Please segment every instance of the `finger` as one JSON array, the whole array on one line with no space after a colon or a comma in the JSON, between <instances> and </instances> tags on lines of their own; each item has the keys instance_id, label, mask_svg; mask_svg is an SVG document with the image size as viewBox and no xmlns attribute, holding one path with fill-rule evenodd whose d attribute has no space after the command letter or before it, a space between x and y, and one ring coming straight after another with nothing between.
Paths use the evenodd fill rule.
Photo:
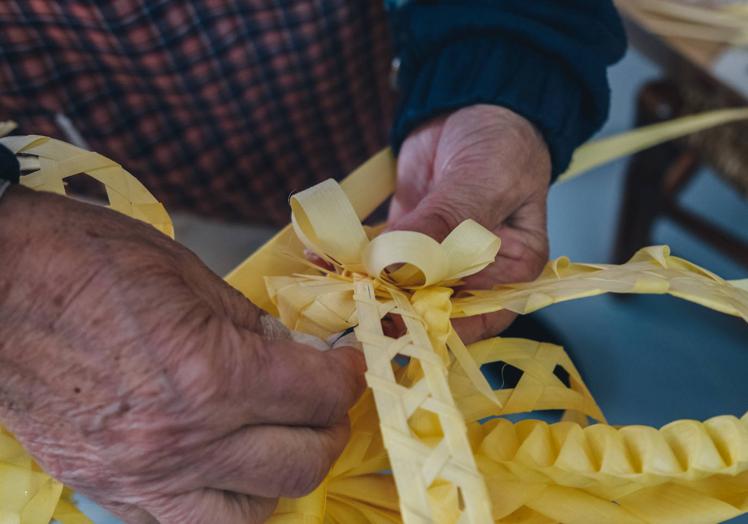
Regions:
<instances>
[{"instance_id":1,"label":"finger","mask_svg":"<svg viewBox=\"0 0 748 524\"><path fill-rule=\"evenodd\" d=\"M161 497L149 502L148 510L158 519L159 524L202 524L212 522L224 524L252 524L265 522L272 513L277 503L276 500L249 496L215 490L205 489L169 497Z\"/></svg>"},{"instance_id":2,"label":"finger","mask_svg":"<svg viewBox=\"0 0 748 524\"><path fill-rule=\"evenodd\" d=\"M430 147L408 140L404 142L398 162L398 186L391 212L391 229L408 229L423 232L440 241L461 222L469 217L492 230L503 222L532 197L546 193L550 172L550 157L541 135L530 122L508 110L498 107L476 105L454 113L438 129L438 135L431 137L424 135ZM420 155L427 155L419 161L411 162ZM413 137L419 137L423 133L417 132Z\"/></svg>"},{"instance_id":3,"label":"finger","mask_svg":"<svg viewBox=\"0 0 748 524\"><path fill-rule=\"evenodd\" d=\"M415 208L415 205L410 206L405 203L405 199L406 189L401 189L398 186L390 202L387 221L388 224L397 224L401 219Z\"/></svg>"},{"instance_id":4,"label":"finger","mask_svg":"<svg viewBox=\"0 0 748 524\"><path fill-rule=\"evenodd\" d=\"M453 320L453 325L455 330L465 344L470 344L486 338L498 336L503 331L515 320L517 315L510 311L503 310L498 312L473 317L463 318Z\"/></svg>"},{"instance_id":5,"label":"finger","mask_svg":"<svg viewBox=\"0 0 748 524\"><path fill-rule=\"evenodd\" d=\"M251 426L236 432L217 443L206 454L205 464L209 466L201 475L211 488L266 497L298 497L308 494L321 483L347 444L350 432L348 419L330 428L321 429L275 426Z\"/></svg>"},{"instance_id":6,"label":"finger","mask_svg":"<svg viewBox=\"0 0 748 524\"><path fill-rule=\"evenodd\" d=\"M395 192L391 200L388 215L388 223L392 224L414 209L429 190L433 173L433 163L441 129L445 117L438 117L418 127L404 142L397 159L397 182Z\"/></svg>"},{"instance_id":7,"label":"finger","mask_svg":"<svg viewBox=\"0 0 748 524\"><path fill-rule=\"evenodd\" d=\"M517 168L486 160L494 157L495 151L486 153L480 162L470 157L466 160L454 159L442 162L436 160L433 169L439 169L439 164L444 164L426 191L421 188L420 197L415 205L396 198L392 204L391 217L400 216L397 220L390 223L390 229L420 231L440 242L456 227L466 219L472 219L491 230L498 226L526 201L530 194L528 176L514 172ZM408 173L398 173L398 184L413 177ZM406 193L415 193L406 187L401 190ZM405 212L409 203L412 207Z\"/></svg>"},{"instance_id":8,"label":"finger","mask_svg":"<svg viewBox=\"0 0 748 524\"><path fill-rule=\"evenodd\" d=\"M410 230L424 233L440 242L456 227L469 217L489 229L493 229L514 211L512 207L518 204L510 198L500 199L486 196L487 192L485 188L465 182L460 184L455 184L449 187L445 184L440 184L436 187L411 211L389 226L389 230Z\"/></svg>"},{"instance_id":9,"label":"finger","mask_svg":"<svg viewBox=\"0 0 748 524\"><path fill-rule=\"evenodd\" d=\"M496 232L502 239L502 247L495 261L482 271L465 279L464 289L488 289L498 284L531 281L537 277L544 267L548 257L548 244L544 229L521 231L508 227L502 227ZM515 313L505 310L480 316L454 320L454 326L458 333L467 344L484 338L498 335L511 324L516 317Z\"/></svg>"},{"instance_id":10,"label":"finger","mask_svg":"<svg viewBox=\"0 0 748 524\"><path fill-rule=\"evenodd\" d=\"M509 224L498 227L494 231L502 240L502 245L495 261L480 272L465 279L462 289L489 289L497 284L530 281L540 274L548 258L548 244L545 226L545 204L543 199L534 199L509 218ZM489 337L496 336L510 325L516 317L514 313L507 311L500 311L495 313L469 318L454 320L454 327L465 343L470 343ZM461 220L459 214L453 214L451 219L444 219L443 206L431 209L426 206L426 212L419 208L393 227L420 230L438 240L443 239L452 229L452 224L458 224ZM440 219L434 213L443 212Z\"/></svg>"},{"instance_id":11,"label":"finger","mask_svg":"<svg viewBox=\"0 0 748 524\"><path fill-rule=\"evenodd\" d=\"M547 235L544 228L532 230L519 230L512 227L505 226L498 228L495 232L502 240L501 248L494 262L478 273L467 277L464 281L463 289L487 289L498 284L502 284L532 281L541 273L548 259L549 249Z\"/></svg>"},{"instance_id":12,"label":"finger","mask_svg":"<svg viewBox=\"0 0 748 524\"><path fill-rule=\"evenodd\" d=\"M252 351L247 351L246 346L239 349L229 363L232 369L228 371L233 378L232 400L241 412L243 424L269 424L323 427L331 426L342 420L366 388L364 375L366 368L363 354L354 348L340 347L323 352L291 340L266 341L253 334Z\"/></svg>"},{"instance_id":13,"label":"finger","mask_svg":"<svg viewBox=\"0 0 748 524\"><path fill-rule=\"evenodd\" d=\"M362 352L349 347L338 347L324 352L289 339L269 340L255 332L239 328L227 319L212 316L200 324L200 340L183 347L185 351L173 352L172 360L166 363L177 389L186 393L185 402L190 402L194 415L200 417L200 424L217 425L225 430L227 421L236 429L246 425L269 424L296 426L329 427L342 420L367 387L364 376L366 365Z\"/></svg>"}]
</instances>

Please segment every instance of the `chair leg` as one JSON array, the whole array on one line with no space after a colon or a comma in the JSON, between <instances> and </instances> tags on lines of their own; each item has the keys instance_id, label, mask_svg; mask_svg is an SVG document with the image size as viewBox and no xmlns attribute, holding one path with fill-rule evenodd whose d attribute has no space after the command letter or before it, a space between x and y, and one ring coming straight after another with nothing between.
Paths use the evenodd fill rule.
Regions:
<instances>
[{"instance_id":1,"label":"chair leg","mask_svg":"<svg viewBox=\"0 0 748 524\"><path fill-rule=\"evenodd\" d=\"M665 209L669 198L668 189L674 189L671 184L666 184L666 179L672 180L673 176L671 169L678 165L677 160L683 153L682 147L676 142L670 142L647 150L633 156L628 165L625 176L624 191L620 208L617 234L614 247L613 259L615 263L622 263L629 259L638 249L650 243L652 226L657 218ZM667 80L658 80L646 84L639 92L637 103L636 126L642 126L671 119L679 115L681 103L677 88ZM689 178L685 174L674 178ZM684 167L692 168L690 164Z\"/></svg>"}]
</instances>

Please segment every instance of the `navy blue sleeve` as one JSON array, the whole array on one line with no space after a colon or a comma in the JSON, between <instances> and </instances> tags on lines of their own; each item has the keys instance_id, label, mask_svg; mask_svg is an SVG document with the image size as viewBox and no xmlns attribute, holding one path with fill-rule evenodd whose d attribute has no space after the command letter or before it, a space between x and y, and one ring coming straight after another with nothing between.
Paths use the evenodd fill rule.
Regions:
<instances>
[{"instance_id":1,"label":"navy blue sleeve","mask_svg":"<svg viewBox=\"0 0 748 524\"><path fill-rule=\"evenodd\" d=\"M503 105L533 122L543 135L551 153L554 177L568 166L573 150L590 137L607 118L610 97L606 68L621 58L626 48L625 35L618 15L611 0L433 0L428 2L411 2L391 9L396 49L400 62L398 85L402 96L392 129L392 144L396 151L410 132L425 120L444 112L478 103Z\"/></svg>"}]
</instances>

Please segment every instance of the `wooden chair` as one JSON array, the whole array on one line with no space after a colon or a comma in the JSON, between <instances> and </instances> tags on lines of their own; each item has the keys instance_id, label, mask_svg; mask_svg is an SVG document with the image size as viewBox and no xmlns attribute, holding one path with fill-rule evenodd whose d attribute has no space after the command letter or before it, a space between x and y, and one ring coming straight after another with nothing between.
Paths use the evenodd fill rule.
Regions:
<instances>
[{"instance_id":1,"label":"wooden chair","mask_svg":"<svg viewBox=\"0 0 748 524\"><path fill-rule=\"evenodd\" d=\"M736 191L748 197L748 124L740 123L720 127L650 149L634 156L628 164L613 257L616 263L624 262L641 246L651 243L651 229L659 217L667 217L699 238L748 268L748 243L680 205L677 198L701 165L707 163ZM748 100L726 80L714 74L713 63L723 49L715 44L657 35L647 29L647 20L630 3L620 0L618 6L624 18L630 43L663 68L664 77L646 84L638 93L636 125L646 125L705 110L748 105ZM748 209L744 226L748 227Z\"/></svg>"}]
</instances>

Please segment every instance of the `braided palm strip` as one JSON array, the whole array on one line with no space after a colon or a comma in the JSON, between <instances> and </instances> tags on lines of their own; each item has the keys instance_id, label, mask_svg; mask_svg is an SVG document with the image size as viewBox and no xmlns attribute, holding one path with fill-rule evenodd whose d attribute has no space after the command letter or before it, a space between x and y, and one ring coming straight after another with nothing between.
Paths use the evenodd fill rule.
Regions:
<instances>
[{"instance_id":1,"label":"braided palm strip","mask_svg":"<svg viewBox=\"0 0 748 524\"><path fill-rule=\"evenodd\" d=\"M728 520L748 510L748 413L740 419L733 416L718 416L706 421L678 420L659 429L643 426L627 426L619 428L603 424L584 427L572 422L547 423L528 419L515 424L501 418L482 427L485 435L477 453L478 460L494 496L494 517L497 522L513 513L530 509L554 521L569 521L564 512L572 503L563 504L560 500L574 498L575 515L596 515L600 522L705 522L711 519ZM525 496L513 499L506 490L506 485L525 486ZM497 498L493 491L502 489L504 493Z\"/></svg>"},{"instance_id":2,"label":"braided palm strip","mask_svg":"<svg viewBox=\"0 0 748 524\"><path fill-rule=\"evenodd\" d=\"M428 523L436 520L429 497L429 489L438 478L452 483L460 490L465 508L459 522L490 522L490 505L484 481L477 468L470 445L464 420L453 400L448 384L445 364L433 349L422 320L412 307L406 296L394 290L390 293L395 303L393 312L403 316L408 333L397 339L383 335L378 305L371 279L362 278L354 283L354 293L359 323L355 331L358 339L362 344L368 367L367 381L372 390L379 415L384 443L389 455L400 498L401 515L405 523ZM411 431L408 421L417 409L433 412L441 423L443 435L435 446L427 444ZM391 361L399 353L418 361L424 375L409 388L397 383Z\"/></svg>"}]
</instances>

